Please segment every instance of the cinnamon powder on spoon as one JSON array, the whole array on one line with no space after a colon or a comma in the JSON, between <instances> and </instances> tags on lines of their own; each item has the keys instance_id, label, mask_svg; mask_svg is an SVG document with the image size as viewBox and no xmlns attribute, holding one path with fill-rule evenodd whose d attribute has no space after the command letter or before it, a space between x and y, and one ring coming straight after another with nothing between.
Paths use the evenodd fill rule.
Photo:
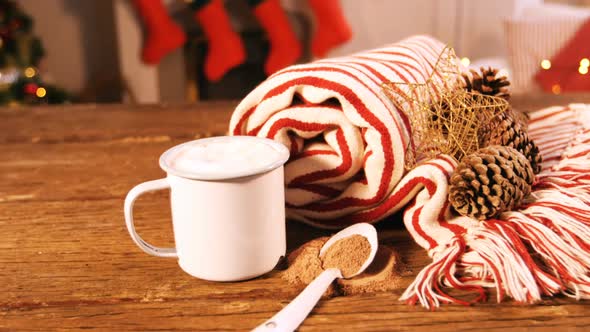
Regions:
<instances>
[{"instance_id":1,"label":"cinnamon powder on spoon","mask_svg":"<svg viewBox=\"0 0 590 332\"><path fill-rule=\"evenodd\" d=\"M400 263L398 253L392 248L380 244L374 260L369 266L365 272L358 276L348 279L339 279L329 287L325 295L327 296L342 295L348 295L388 291L399 290L401 286ZM319 257L319 251L329 238L327 237L322 237L311 240L298 248L288 255L287 262L289 268L282 273L282 278L290 284L301 288L310 283L316 277L324 271L323 265L328 266L325 262L327 259L328 252L325 253L323 260ZM341 261L349 259L353 251L345 251L341 258L334 257L329 260ZM361 267L363 259L358 258L362 262L357 266ZM341 264L335 263L336 267ZM334 251L336 247L333 249L328 251ZM342 247L347 248L346 244Z\"/></svg>"},{"instance_id":2,"label":"cinnamon powder on spoon","mask_svg":"<svg viewBox=\"0 0 590 332\"><path fill-rule=\"evenodd\" d=\"M348 278L358 272L369 256L371 251L371 245L365 237L360 235L353 235L339 240L332 244L326 251L322 259L322 268L325 270L329 268L336 268L340 270L344 278Z\"/></svg>"}]
</instances>

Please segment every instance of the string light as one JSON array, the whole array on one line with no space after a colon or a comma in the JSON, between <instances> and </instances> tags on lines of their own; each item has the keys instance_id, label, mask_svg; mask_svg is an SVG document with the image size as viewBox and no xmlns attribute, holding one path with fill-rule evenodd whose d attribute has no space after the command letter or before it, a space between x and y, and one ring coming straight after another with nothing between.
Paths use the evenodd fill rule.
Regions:
<instances>
[{"instance_id":1,"label":"string light","mask_svg":"<svg viewBox=\"0 0 590 332\"><path fill-rule=\"evenodd\" d=\"M588 58L585 58L581 59L580 63L580 67L589 67L590 65L590 60Z\"/></svg>"},{"instance_id":2,"label":"string light","mask_svg":"<svg viewBox=\"0 0 590 332\"><path fill-rule=\"evenodd\" d=\"M581 66L578 68L578 72L583 75L587 74L589 70L588 66Z\"/></svg>"},{"instance_id":3,"label":"string light","mask_svg":"<svg viewBox=\"0 0 590 332\"><path fill-rule=\"evenodd\" d=\"M34 77L36 75L36 71L35 69L31 67L27 67L24 71L24 73L25 77L30 78Z\"/></svg>"},{"instance_id":4,"label":"string light","mask_svg":"<svg viewBox=\"0 0 590 332\"><path fill-rule=\"evenodd\" d=\"M552 92L557 95L561 93L561 88L559 84L554 84L552 87Z\"/></svg>"},{"instance_id":5,"label":"string light","mask_svg":"<svg viewBox=\"0 0 590 332\"><path fill-rule=\"evenodd\" d=\"M469 58L465 57L462 57L464 58L460 58L462 59L460 60L463 66L468 67L470 64L471 63Z\"/></svg>"},{"instance_id":6,"label":"string light","mask_svg":"<svg viewBox=\"0 0 590 332\"><path fill-rule=\"evenodd\" d=\"M546 70L550 69L552 64L551 65L551 61L547 59L543 59L541 62L541 67L545 70Z\"/></svg>"},{"instance_id":7,"label":"string light","mask_svg":"<svg viewBox=\"0 0 590 332\"><path fill-rule=\"evenodd\" d=\"M37 88L36 92L36 96L40 98L42 98L46 96L46 89L42 87L38 87L40 88Z\"/></svg>"}]
</instances>

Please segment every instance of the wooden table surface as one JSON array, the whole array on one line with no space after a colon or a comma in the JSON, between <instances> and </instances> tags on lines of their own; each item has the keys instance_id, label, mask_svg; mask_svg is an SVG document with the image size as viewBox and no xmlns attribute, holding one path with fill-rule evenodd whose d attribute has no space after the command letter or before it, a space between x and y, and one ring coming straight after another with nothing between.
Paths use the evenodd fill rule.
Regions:
<instances>
[{"instance_id":1,"label":"wooden table surface","mask_svg":"<svg viewBox=\"0 0 590 332\"><path fill-rule=\"evenodd\" d=\"M174 330L201 331L249 330L273 315L297 295L298 290L284 284L277 271L251 281L232 283L215 283L195 279L182 272L173 259L156 258L143 253L131 240L125 228L122 210L124 197L132 186L143 181L162 177L164 173L158 167L158 155L173 145L199 137L224 134L234 103L209 103L189 106L71 106L0 110L0 315L0 330L61 331L81 330L136 331ZM300 331L325 330L370 330L453 331L482 329L568 331L589 329L590 324L590 303L558 297L533 306L525 306L508 301L499 305L491 302L469 307L447 305L433 312L398 302L402 288L393 292L333 298L321 301ZM141 198L137 205L138 232L148 241L160 246L171 246L173 242L167 193L160 192ZM381 241L398 249L406 267L402 287L406 286L428 261L426 254L412 242L397 216L378 224ZM293 222L287 222L289 250L306 241L327 233Z\"/></svg>"}]
</instances>

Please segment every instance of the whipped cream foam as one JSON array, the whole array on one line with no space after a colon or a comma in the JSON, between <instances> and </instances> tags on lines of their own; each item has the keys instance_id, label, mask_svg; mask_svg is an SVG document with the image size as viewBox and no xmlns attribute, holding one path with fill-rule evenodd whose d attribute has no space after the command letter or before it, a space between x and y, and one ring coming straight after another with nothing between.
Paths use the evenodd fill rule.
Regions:
<instances>
[{"instance_id":1,"label":"whipped cream foam","mask_svg":"<svg viewBox=\"0 0 590 332\"><path fill-rule=\"evenodd\" d=\"M284 164L289 157L289 153L286 147L279 143L268 139L246 136L223 136L197 140L182 144L172 148L164 153L160 159L160 164L164 170L178 176L207 180L241 177L266 172Z\"/></svg>"}]
</instances>

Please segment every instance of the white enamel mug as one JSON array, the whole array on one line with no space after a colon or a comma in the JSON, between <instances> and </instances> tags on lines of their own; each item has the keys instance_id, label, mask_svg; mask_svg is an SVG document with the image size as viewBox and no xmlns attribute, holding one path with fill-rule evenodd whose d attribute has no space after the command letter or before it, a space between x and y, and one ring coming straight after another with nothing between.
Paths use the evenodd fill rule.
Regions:
<instances>
[{"instance_id":1,"label":"white enamel mug","mask_svg":"<svg viewBox=\"0 0 590 332\"><path fill-rule=\"evenodd\" d=\"M250 279L271 271L286 251L284 182L284 164L289 157L289 152L285 146L269 139L246 136L224 136L203 139L182 144L169 149L160 158L160 167L168 173L166 178L142 183L134 187L128 194L125 201L124 211L127 228L133 240L143 251L154 256L178 258L179 265L187 273L198 278L214 281L236 281ZM188 172L175 168L170 158L187 145L217 142L239 142L243 145L264 143L278 152L268 163L254 167L246 165L242 168L238 165L228 170L221 169L195 170ZM147 243L136 233L133 218L133 206L136 199L145 192L170 189L170 195L175 248L160 248Z\"/></svg>"}]
</instances>

